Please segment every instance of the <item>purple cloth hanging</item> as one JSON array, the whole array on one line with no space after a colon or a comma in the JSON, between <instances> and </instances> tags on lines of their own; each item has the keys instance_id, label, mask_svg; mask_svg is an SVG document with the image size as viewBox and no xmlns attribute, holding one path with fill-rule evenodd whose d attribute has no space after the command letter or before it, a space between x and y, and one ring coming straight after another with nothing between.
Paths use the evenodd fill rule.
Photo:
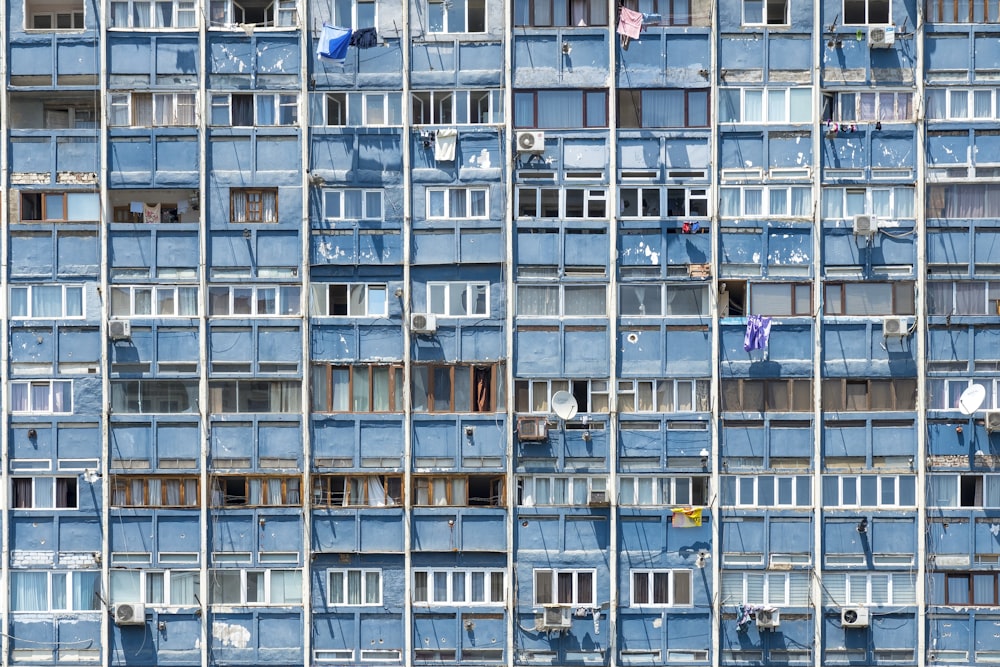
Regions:
<instances>
[{"instance_id":1,"label":"purple cloth hanging","mask_svg":"<svg viewBox=\"0 0 1000 667\"><path fill-rule=\"evenodd\" d=\"M767 349L771 323L771 318L758 315L748 315L744 343L744 351L749 351L757 349Z\"/></svg>"}]
</instances>

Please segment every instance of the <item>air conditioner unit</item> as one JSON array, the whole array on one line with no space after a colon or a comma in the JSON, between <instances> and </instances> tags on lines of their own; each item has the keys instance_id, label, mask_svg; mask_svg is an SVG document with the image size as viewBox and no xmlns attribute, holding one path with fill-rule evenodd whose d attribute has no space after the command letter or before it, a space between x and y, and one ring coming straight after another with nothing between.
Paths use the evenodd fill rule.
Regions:
<instances>
[{"instance_id":1,"label":"air conditioner unit","mask_svg":"<svg viewBox=\"0 0 1000 667\"><path fill-rule=\"evenodd\" d=\"M564 630L571 628L571 607L562 605L546 605L544 608L540 618L540 627L543 631Z\"/></svg>"},{"instance_id":2,"label":"air conditioner unit","mask_svg":"<svg viewBox=\"0 0 1000 667\"><path fill-rule=\"evenodd\" d=\"M870 626L870 620L869 609L862 607L846 607L841 609L841 625L845 628L864 628Z\"/></svg>"},{"instance_id":3,"label":"air conditioner unit","mask_svg":"<svg viewBox=\"0 0 1000 667\"><path fill-rule=\"evenodd\" d=\"M539 154L544 152L545 146L545 139L544 132L536 131L518 131L516 134L517 152Z\"/></svg>"},{"instance_id":4,"label":"air conditioner unit","mask_svg":"<svg viewBox=\"0 0 1000 667\"><path fill-rule=\"evenodd\" d=\"M607 491L600 491L592 490L589 494L589 500L588 504L591 506L606 506L610 503Z\"/></svg>"},{"instance_id":5,"label":"air conditioner unit","mask_svg":"<svg viewBox=\"0 0 1000 667\"><path fill-rule=\"evenodd\" d=\"M437 328L437 321L436 316L432 314L416 313L411 313L411 332L419 334L432 334L436 332Z\"/></svg>"},{"instance_id":6,"label":"air conditioner unit","mask_svg":"<svg viewBox=\"0 0 1000 667\"><path fill-rule=\"evenodd\" d=\"M112 340L130 340L131 336L131 322L126 320L111 320L109 323L109 338Z\"/></svg>"},{"instance_id":7,"label":"air conditioner unit","mask_svg":"<svg viewBox=\"0 0 1000 667\"><path fill-rule=\"evenodd\" d=\"M907 336L909 331L909 320L905 317L887 317L883 319L883 336L887 338L892 337L902 338Z\"/></svg>"},{"instance_id":8,"label":"air conditioner unit","mask_svg":"<svg viewBox=\"0 0 1000 667\"><path fill-rule=\"evenodd\" d=\"M548 436L547 430L548 430L547 418L543 417L520 417L517 421L517 429L518 439L523 442L528 441L538 442L547 440Z\"/></svg>"},{"instance_id":9,"label":"air conditioner unit","mask_svg":"<svg viewBox=\"0 0 1000 667\"><path fill-rule=\"evenodd\" d=\"M853 234L861 236L872 236L878 231L878 222L876 216L867 214L854 215L853 222Z\"/></svg>"},{"instance_id":10,"label":"air conditioner unit","mask_svg":"<svg viewBox=\"0 0 1000 667\"><path fill-rule=\"evenodd\" d=\"M136 603L125 603L114 606L114 620L117 626L145 625L145 609L144 605Z\"/></svg>"},{"instance_id":11,"label":"air conditioner unit","mask_svg":"<svg viewBox=\"0 0 1000 667\"><path fill-rule=\"evenodd\" d=\"M756 625L758 629L767 630L773 630L780 627L780 611L777 609L759 609L755 614Z\"/></svg>"},{"instance_id":12,"label":"air conditioner unit","mask_svg":"<svg viewBox=\"0 0 1000 667\"><path fill-rule=\"evenodd\" d=\"M889 48L894 44L895 38L895 26L874 26L869 28L868 37L868 43L871 48Z\"/></svg>"},{"instance_id":13,"label":"air conditioner unit","mask_svg":"<svg viewBox=\"0 0 1000 667\"><path fill-rule=\"evenodd\" d=\"M1000 432L1000 410L986 410L984 414L984 425L987 433L991 433Z\"/></svg>"}]
</instances>

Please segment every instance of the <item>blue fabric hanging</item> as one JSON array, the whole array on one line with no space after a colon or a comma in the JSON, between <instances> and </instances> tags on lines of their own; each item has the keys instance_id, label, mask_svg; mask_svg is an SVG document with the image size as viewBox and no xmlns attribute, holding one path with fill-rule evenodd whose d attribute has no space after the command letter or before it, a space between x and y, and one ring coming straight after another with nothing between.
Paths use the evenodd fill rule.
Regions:
<instances>
[{"instance_id":1,"label":"blue fabric hanging","mask_svg":"<svg viewBox=\"0 0 1000 667\"><path fill-rule=\"evenodd\" d=\"M758 315L748 315L744 344L744 350L748 352L755 349L766 349L768 344L771 324L771 318Z\"/></svg>"},{"instance_id":2,"label":"blue fabric hanging","mask_svg":"<svg viewBox=\"0 0 1000 667\"><path fill-rule=\"evenodd\" d=\"M347 28L334 26L324 23L320 37L317 51L317 55L321 58L341 61L345 59L348 47L350 44L352 31Z\"/></svg>"}]
</instances>

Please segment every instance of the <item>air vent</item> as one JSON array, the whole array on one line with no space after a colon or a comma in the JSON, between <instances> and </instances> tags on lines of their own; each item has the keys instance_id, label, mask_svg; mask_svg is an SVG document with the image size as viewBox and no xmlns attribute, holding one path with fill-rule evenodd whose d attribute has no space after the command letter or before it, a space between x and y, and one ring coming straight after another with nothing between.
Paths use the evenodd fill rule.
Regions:
<instances>
[{"instance_id":1,"label":"air vent","mask_svg":"<svg viewBox=\"0 0 1000 667\"><path fill-rule=\"evenodd\" d=\"M544 631L562 631L570 628L571 622L571 609L569 606L557 605L546 605L537 620L537 624L540 629Z\"/></svg>"},{"instance_id":2,"label":"air vent","mask_svg":"<svg viewBox=\"0 0 1000 667\"><path fill-rule=\"evenodd\" d=\"M547 440L548 436L547 431L547 418L543 417L520 417L517 421L517 431L518 439L522 442L538 442Z\"/></svg>"},{"instance_id":3,"label":"air vent","mask_svg":"<svg viewBox=\"0 0 1000 667\"><path fill-rule=\"evenodd\" d=\"M594 490L589 492L589 500L588 504L591 506L608 506L610 503L607 491L598 491Z\"/></svg>"},{"instance_id":4,"label":"air vent","mask_svg":"<svg viewBox=\"0 0 1000 667\"><path fill-rule=\"evenodd\" d=\"M841 625L845 628L864 628L869 626L870 622L869 609L862 607L846 607L841 610Z\"/></svg>"},{"instance_id":5,"label":"air vent","mask_svg":"<svg viewBox=\"0 0 1000 667\"><path fill-rule=\"evenodd\" d=\"M418 334L432 334L436 332L437 328L437 320L435 315L431 314L417 313L411 314L411 332Z\"/></svg>"},{"instance_id":6,"label":"air vent","mask_svg":"<svg viewBox=\"0 0 1000 667\"><path fill-rule=\"evenodd\" d=\"M528 153L539 154L545 151L545 139L544 132L534 131L518 131L516 135L517 151L521 153Z\"/></svg>"},{"instance_id":7,"label":"air vent","mask_svg":"<svg viewBox=\"0 0 1000 667\"><path fill-rule=\"evenodd\" d=\"M145 625L145 609L142 604L134 603L117 604L114 608L114 619L116 624L120 626L124 626Z\"/></svg>"}]
</instances>

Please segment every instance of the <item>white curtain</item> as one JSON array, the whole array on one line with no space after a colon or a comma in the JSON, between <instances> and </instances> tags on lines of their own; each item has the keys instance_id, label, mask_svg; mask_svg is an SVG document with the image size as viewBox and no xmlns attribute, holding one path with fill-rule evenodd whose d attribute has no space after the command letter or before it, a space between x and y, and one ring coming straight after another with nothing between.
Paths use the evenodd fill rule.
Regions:
<instances>
[{"instance_id":1,"label":"white curtain","mask_svg":"<svg viewBox=\"0 0 1000 667\"><path fill-rule=\"evenodd\" d=\"M759 122L763 122L763 91L759 90L748 90L744 92L743 117L743 122L748 123Z\"/></svg>"},{"instance_id":2,"label":"white curtain","mask_svg":"<svg viewBox=\"0 0 1000 667\"><path fill-rule=\"evenodd\" d=\"M46 611L48 607L48 575L44 572L11 572L11 611Z\"/></svg>"},{"instance_id":3,"label":"white curtain","mask_svg":"<svg viewBox=\"0 0 1000 667\"><path fill-rule=\"evenodd\" d=\"M384 507L390 504L387 500L385 490L380 478L377 476L367 476L368 505L372 507Z\"/></svg>"},{"instance_id":4,"label":"white curtain","mask_svg":"<svg viewBox=\"0 0 1000 667\"><path fill-rule=\"evenodd\" d=\"M98 610L100 603L99 593L100 589L100 571L74 571L72 575L72 609L77 611L84 610Z\"/></svg>"},{"instance_id":5,"label":"white curtain","mask_svg":"<svg viewBox=\"0 0 1000 667\"><path fill-rule=\"evenodd\" d=\"M136 28L145 27L150 27L150 4L147 2L143 2L133 1L133 23L132 27Z\"/></svg>"}]
</instances>

